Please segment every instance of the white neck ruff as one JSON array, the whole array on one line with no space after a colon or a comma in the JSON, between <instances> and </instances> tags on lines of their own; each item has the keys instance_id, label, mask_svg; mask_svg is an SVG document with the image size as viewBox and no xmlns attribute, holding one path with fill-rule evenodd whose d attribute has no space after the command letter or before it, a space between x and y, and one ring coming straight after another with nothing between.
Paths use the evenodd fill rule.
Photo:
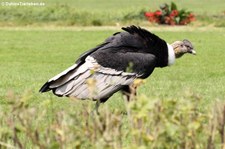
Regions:
<instances>
[{"instance_id":1,"label":"white neck ruff","mask_svg":"<svg viewBox=\"0 0 225 149\"><path fill-rule=\"evenodd\" d=\"M168 66L169 66L175 63L175 53L173 47L169 44L167 42L168 54Z\"/></svg>"}]
</instances>

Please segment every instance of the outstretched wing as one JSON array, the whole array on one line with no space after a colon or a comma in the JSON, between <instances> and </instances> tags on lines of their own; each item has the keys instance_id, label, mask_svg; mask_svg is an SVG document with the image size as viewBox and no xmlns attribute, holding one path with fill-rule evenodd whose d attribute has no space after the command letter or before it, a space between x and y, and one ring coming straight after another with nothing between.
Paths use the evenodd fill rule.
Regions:
<instances>
[{"instance_id":1,"label":"outstretched wing","mask_svg":"<svg viewBox=\"0 0 225 149\"><path fill-rule=\"evenodd\" d=\"M77 98L82 99L106 99L113 95L116 92L121 89L125 86L132 84L135 79L143 76L142 71L138 72L135 71L127 72L123 70L117 70L113 68L101 66L94 57L89 56L85 59L85 63L78 67L73 66L67 70L61 73L64 77L63 82L61 78L59 82L56 78L60 78L60 74L56 76L51 79L46 83L49 89L52 90L55 95L62 96L68 96ZM140 68L142 68L143 60L148 62L148 70L153 71L155 63L155 59L153 55L143 54L144 55L139 55L135 52L132 57L137 60L140 65ZM77 69L69 70L73 68L73 67ZM131 56L132 54L130 54L130 58Z\"/></svg>"},{"instance_id":2,"label":"outstretched wing","mask_svg":"<svg viewBox=\"0 0 225 149\"><path fill-rule=\"evenodd\" d=\"M88 56L86 59L84 64L79 67L73 75L73 79L68 82L65 84L60 86L56 83L53 84L48 87L53 88L54 95L55 94L59 96L70 96L82 99L103 99L108 98L114 93L119 90L124 86L128 85L132 83L134 79L138 77L137 74L133 73L127 73L122 71L118 71L114 69L104 67L98 64L96 60L92 57Z\"/></svg>"}]
</instances>

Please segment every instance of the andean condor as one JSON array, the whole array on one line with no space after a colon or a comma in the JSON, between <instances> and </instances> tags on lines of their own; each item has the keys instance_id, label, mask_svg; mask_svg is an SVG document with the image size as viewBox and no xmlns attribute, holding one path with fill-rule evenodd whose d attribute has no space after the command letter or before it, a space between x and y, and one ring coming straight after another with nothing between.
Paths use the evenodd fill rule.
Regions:
<instances>
[{"instance_id":1,"label":"andean condor","mask_svg":"<svg viewBox=\"0 0 225 149\"><path fill-rule=\"evenodd\" d=\"M96 108L98 108L99 104L108 100L115 92L120 91L126 95L130 93L131 91L130 87L136 78L144 79L150 76L155 67L165 67L171 65L175 62L175 58L179 58L186 53L196 54L190 41L185 39L182 41L176 41L170 45L162 39L150 32L142 28L134 26L121 28L125 31L116 33L105 40L105 42L81 55L74 65L73 65L67 69L49 80L41 87L40 92L46 92L52 90L53 93L58 96L63 96L74 97L80 99L91 99L97 101ZM94 80L94 92L90 87L89 82Z\"/></svg>"}]
</instances>

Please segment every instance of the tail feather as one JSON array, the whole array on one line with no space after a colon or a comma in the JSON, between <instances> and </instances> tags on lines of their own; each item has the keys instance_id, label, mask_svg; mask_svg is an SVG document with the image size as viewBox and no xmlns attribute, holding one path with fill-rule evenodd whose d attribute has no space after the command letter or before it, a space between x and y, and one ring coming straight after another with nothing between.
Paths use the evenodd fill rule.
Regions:
<instances>
[{"instance_id":1,"label":"tail feather","mask_svg":"<svg viewBox=\"0 0 225 149\"><path fill-rule=\"evenodd\" d=\"M75 78L63 85L56 88L56 91L55 89L54 94L67 96L71 94L71 93L77 91L75 90L80 90L80 87L81 85L86 83L86 79L91 76L91 74L89 70L84 71L86 72L81 73L75 77Z\"/></svg>"},{"instance_id":2,"label":"tail feather","mask_svg":"<svg viewBox=\"0 0 225 149\"><path fill-rule=\"evenodd\" d=\"M49 82L46 82L41 88L39 91L40 92L44 93L42 92L47 92L51 90L49 87Z\"/></svg>"},{"instance_id":3,"label":"tail feather","mask_svg":"<svg viewBox=\"0 0 225 149\"><path fill-rule=\"evenodd\" d=\"M75 64L73 65L64 71L55 76L47 81L41 88L39 91L40 92L47 92L51 90L53 90L58 87L63 85L64 84L68 82L72 79L73 79L74 76L72 75L75 73L77 69L77 64Z\"/></svg>"}]
</instances>

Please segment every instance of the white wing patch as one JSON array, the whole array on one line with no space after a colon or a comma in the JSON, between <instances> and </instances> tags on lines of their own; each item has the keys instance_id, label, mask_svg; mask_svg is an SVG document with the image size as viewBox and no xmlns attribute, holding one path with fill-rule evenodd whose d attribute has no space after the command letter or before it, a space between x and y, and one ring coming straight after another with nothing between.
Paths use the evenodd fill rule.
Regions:
<instances>
[{"instance_id":1,"label":"white wing patch","mask_svg":"<svg viewBox=\"0 0 225 149\"><path fill-rule=\"evenodd\" d=\"M48 81L48 82L57 80L58 79L62 76L66 74L70 71L76 68L77 64L75 64L73 65L67 69L55 76Z\"/></svg>"},{"instance_id":2,"label":"white wing patch","mask_svg":"<svg viewBox=\"0 0 225 149\"><path fill-rule=\"evenodd\" d=\"M68 82L67 82L62 85L58 85L58 84L53 82L50 86L50 88L55 88L54 92L56 95L65 96L71 96L76 98L85 99L96 99L109 98L112 94L121 89L124 85L128 85L132 84L135 78L137 78L137 74L133 73L129 73L121 71L118 71L114 69L104 67L98 64L96 60L92 57L88 56L85 60L85 63L76 69L67 74L66 75L65 77ZM54 80L54 78L56 83L57 81L57 77L58 79L60 74L61 74L65 75L66 71L64 71L55 77L49 80ZM92 81L92 84L90 84L90 81Z\"/></svg>"}]
</instances>

